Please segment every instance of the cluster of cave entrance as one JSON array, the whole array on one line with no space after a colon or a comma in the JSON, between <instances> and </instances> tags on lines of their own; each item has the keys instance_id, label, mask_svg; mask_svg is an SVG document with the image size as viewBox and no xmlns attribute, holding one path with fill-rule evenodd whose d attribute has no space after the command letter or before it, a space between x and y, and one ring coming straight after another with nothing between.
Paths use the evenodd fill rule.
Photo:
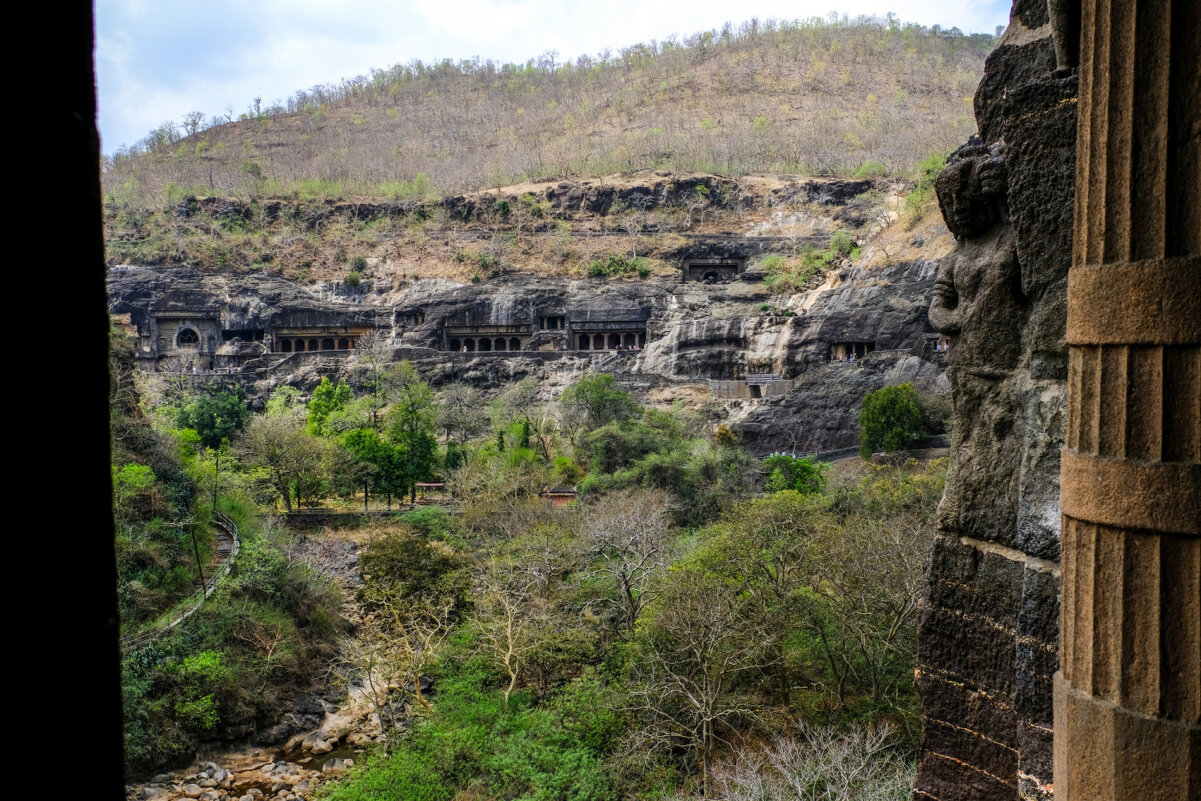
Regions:
<instances>
[{"instance_id":1,"label":"cluster of cave entrance","mask_svg":"<svg viewBox=\"0 0 1201 801\"><path fill-rule=\"evenodd\" d=\"M482 352L505 351L517 351L522 349L522 340L517 337L506 338L502 337L454 337L449 339L449 349L454 352Z\"/></svg>"},{"instance_id":2,"label":"cluster of cave entrance","mask_svg":"<svg viewBox=\"0 0 1201 801\"><path fill-rule=\"evenodd\" d=\"M333 338L329 337L319 338L305 338L301 337L289 338L277 338L275 344L276 350L284 353L341 350L347 350L355 348L355 339L351 337L345 337Z\"/></svg>"},{"instance_id":3,"label":"cluster of cave entrance","mask_svg":"<svg viewBox=\"0 0 1201 801\"><path fill-rule=\"evenodd\" d=\"M645 330L640 332L595 333L591 334L587 333L578 334L578 350L602 350L609 349L641 347L645 346L646 340Z\"/></svg>"}]
</instances>

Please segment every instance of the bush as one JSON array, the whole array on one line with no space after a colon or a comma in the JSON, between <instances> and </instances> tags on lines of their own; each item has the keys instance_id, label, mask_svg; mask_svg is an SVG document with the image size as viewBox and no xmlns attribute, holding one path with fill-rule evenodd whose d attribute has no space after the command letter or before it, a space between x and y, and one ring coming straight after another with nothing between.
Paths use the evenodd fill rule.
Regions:
<instances>
[{"instance_id":1,"label":"bush","mask_svg":"<svg viewBox=\"0 0 1201 801\"><path fill-rule=\"evenodd\" d=\"M870 160L863 163L857 168L853 174L854 178L859 179L871 177L883 177L888 175L888 169L883 163L874 160Z\"/></svg>"},{"instance_id":2,"label":"bush","mask_svg":"<svg viewBox=\"0 0 1201 801\"><path fill-rule=\"evenodd\" d=\"M802 494L822 493L826 483L829 466L823 463L817 463L809 458L799 458L786 454L775 454L765 459L765 467L767 474L765 489L772 493L788 490L793 490Z\"/></svg>"},{"instance_id":3,"label":"bush","mask_svg":"<svg viewBox=\"0 0 1201 801\"><path fill-rule=\"evenodd\" d=\"M785 259L781 254L772 253L764 256L760 261L760 267L767 272L777 272L781 270L785 267Z\"/></svg>"},{"instance_id":4,"label":"bush","mask_svg":"<svg viewBox=\"0 0 1201 801\"><path fill-rule=\"evenodd\" d=\"M910 382L887 387L867 394L862 401L859 422L861 428L860 445L860 456L867 459L876 450L892 453L908 447L924 438L923 413L916 391Z\"/></svg>"},{"instance_id":5,"label":"bush","mask_svg":"<svg viewBox=\"0 0 1201 801\"><path fill-rule=\"evenodd\" d=\"M615 277L623 277L637 274L641 278L649 277L650 273L649 266L644 258L638 257L631 258L616 254L611 254L604 260L594 260L588 263L587 275L594 278Z\"/></svg>"},{"instance_id":6,"label":"bush","mask_svg":"<svg viewBox=\"0 0 1201 801\"><path fill-rule=\"evenodd\" d=\"M929 202L934 196L934 182L946 165L946 155L939 153L933 153L920 164L917 171L918 175L913 189L907 195L905 199L905 207L907 215L907 221L910 226L914 225L924 214Z\"/></svg>"},{"instance_id":7,"label":"bush","mask_svg":"<svg viewBox=\"0 0 1201 801\"><path fill-rule=\"evenodd\" d=\"M829 246L830 251L837 255L845 258L850 256L855 247L855 241L847 231L843 230L839 230L832 236Z\"/></svg>"}]
</instances>

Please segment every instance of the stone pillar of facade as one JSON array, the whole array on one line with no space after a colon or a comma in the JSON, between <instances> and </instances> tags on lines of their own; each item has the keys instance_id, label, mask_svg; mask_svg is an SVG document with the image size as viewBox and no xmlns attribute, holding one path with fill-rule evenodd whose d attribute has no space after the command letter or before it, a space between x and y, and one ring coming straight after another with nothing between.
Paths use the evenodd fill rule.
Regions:
<instances>
[{"instance_id":1,"label":"stone pillar of facade","mask_svg":"<svg viewBox=\"0 0 1201 801\"><path fill-rule=\"evenodd\" d=\"M1068 283L1068 409L1061 477L1062 591L1060 672L1055 677L1054 769L1056 801L1193 801L1201 797L1201 70L1201 5L1194 0L1084 0L1082 10L1074 255Z\"/></svg>"}]
</instances>

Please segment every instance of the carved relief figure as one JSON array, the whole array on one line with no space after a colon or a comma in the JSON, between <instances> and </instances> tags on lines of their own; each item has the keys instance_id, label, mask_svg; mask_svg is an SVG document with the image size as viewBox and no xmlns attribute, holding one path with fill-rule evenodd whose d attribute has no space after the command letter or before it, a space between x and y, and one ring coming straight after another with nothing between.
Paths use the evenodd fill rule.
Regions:
<instances>
[{"instance_id":1,"label":"carved relief figure","mask_svg":"<svg viewBox=\"0 0 1201 801\"><path fill-rule=\"evenodd\" d=\"M1021 326L1026 306L1020 290L1020 271L1006 203L1006 173L1003 144L985 148L976 141L953 153L935 186L946 224L957 240L955 248L941 263L929 316L932 325L951 339L947 362L954 403L954 444L945 497L939 511L940 526L949 533L991 540L1011 536L1016 508L1018 466L1021 450L1020 409L1008 380L1021 357ZM998 478L1003 486L1010 475L1007 491L997 492Z\"/></svg>"},{"instance_id":2,"label":"carved relief figure","mask_svg":"<svg viewBox=\"0 0 1201 801\"><path fill-rule=\"evenodd\" d=\"M955 152L934 186L946 224L958 241L954 250L942 261L929 314L933 327L953 338L948 363L983 374L993 375L1013 368L1020 353L1019 327L1014 324L1021 314L1020 274L1006 207L1006 174L1002 144L987 148L970 144Z\"/></svg>"},{"instance_id":3,"label":"carved relief figure","mask_svg":"<svg viewBox=\"0 0 1201 801\"><path fill-rule=\"evenodd\" d=\"M1079 48L1081 19L1080 0L1047 0L1048 13L1056 55L1057 67L1055 73L1057 77L1065 77L1075 71L1079 64Z\"/></svg>"}]
</instances>

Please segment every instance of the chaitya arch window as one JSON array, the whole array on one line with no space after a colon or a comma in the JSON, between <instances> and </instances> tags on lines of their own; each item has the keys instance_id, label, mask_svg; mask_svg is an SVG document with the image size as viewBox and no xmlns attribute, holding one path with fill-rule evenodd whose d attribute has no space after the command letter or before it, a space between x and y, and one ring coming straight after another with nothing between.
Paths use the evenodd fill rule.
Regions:
<instances>
[{"instance_id":1,"label":"chaitya arch window","mask_svg":"<svg viewBox=\"0 0 1201 801\"><path fill-rule=\"evenodd\" d=\"M177 333L176 340L176 345L178 348L199 349L200 343L200 339L198 334L193 328L183 328Z\"/></svg>"}]
</instances>

